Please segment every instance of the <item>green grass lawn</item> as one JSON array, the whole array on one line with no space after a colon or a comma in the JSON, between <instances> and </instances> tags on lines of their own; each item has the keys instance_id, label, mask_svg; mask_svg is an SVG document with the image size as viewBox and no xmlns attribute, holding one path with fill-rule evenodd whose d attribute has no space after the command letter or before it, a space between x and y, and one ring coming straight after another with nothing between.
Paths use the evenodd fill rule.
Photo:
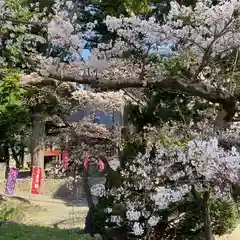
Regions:
<instances>
[{"instance_id":1,"label":"green grass lawn","mask_svg":"<svg viewBox=\"0 0 240 240\"><path fill-rule=\"evenodd\" d=\"M0 240L89 240L94 238L92 238L87 236L76 232L77 231L69 230L63 230L55 228L50 228L39 226L24 225L20 224L8 223L0 226Z\"/></svg>"}]
</instances>

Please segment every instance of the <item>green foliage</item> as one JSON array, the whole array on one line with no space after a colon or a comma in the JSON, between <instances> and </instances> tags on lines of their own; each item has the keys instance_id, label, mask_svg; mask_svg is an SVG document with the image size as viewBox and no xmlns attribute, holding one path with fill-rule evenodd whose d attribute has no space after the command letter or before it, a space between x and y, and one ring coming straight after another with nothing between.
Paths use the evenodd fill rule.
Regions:
<instances>
[{"instance_id":1,"label":"green foliage","mask_svg":"<svg viewBox=\"0 0 240 240\"><path fill-rule=\"evenodd\" d=\"M178 123L182 124L187 125L191 122L196 123L201 121L204 117L203 113L207 109L211 107L209 103L205 101L203 101L199 98L190 96L170 90L167 91L151 89L147 92L145 92L145 97L146 103L142 106L129 104L130 110L129 121L135 126L138 133L143 131L143 127L149 125L157 127L161 127L166 123L174 124ZM181 75L188 79L192 78L192 74L190 70L191 66L187 67L183 65L181 60L177 58L167 60L156 60L159 64L163 64L169 73L169 81L171 81L171 77ZM151 55L150 58L155 57ZM194 62L194 58L192 61Z\"/></svg>"},{"instance_id":2,"label":"green foliage","mask_svg":"<svg viewBox=\"0 0 240 240\"><path fill-rule=\"evenodd\" d=\"M228 233L232 231L236 228L238 219L239 218L239 214L237 206L235 202L231 201L215 200L211 205L211 216L213 224L213 229L214 233L221 236L222 235Z\"/></svg>"},{"instance_id":3,"label":"green foliage","mask_svg":"<svg viewBox=\"0 0 240 240\"><path fill-rule=\"evenodd\" d=\"M115 239L116 237L120 237L120 239L126 239L121 237L123 234L125 237L126 230L124 226L117 229L113 223L112 225L109 221L107 224L108 227L106 228L106 221L109 217L109 214L104 210L108 207L112 209L112 213L110 214L116 214L117 216L121 216L123 217L125 213L125 209L123 205L121 204L115 203L114 204L112 199L110 198L101 198L93 211L95 222L97 232L99 232L103 235L104 239Z\"/></svg>"},{"instance_id":4,"label":"green foliage","mask_svg":"<svg viewBox=\"0 0 240 240\"><path fill-rule=\"evenodd\" d=\"M20 154L20 150L24 139L28 136L28 132L30 117L28 110L23 103L23 97L24 92L20 85L19 73L13 69L2 69L1 74L2 79L0 81L0 148L5 147L3 148L9 147L13 148L17 151L15 152ZM1 157L5 157L6 151L1 151Z\"/></svg>"},{"instance_id":5,"label":"green foliage","mask_svg":"<svg viewBox=\"0 0 240 240\"><path fill-rule=\"evenodd\" d=\"M104 0L100 2L99 3L100 7L102 11L103 11L105 15L111 15L113 16L128 15L132 13L135 14L147 13L146 12L150 11L149 1L147 0L122 0L114 1L108 0Z\"/></svg>"},{"instance_id":6,"label":"green foliage","mask_svg":"<svg viewBox=\"0 0 240 240\"><path fill-rule=\"evenodd\" d=\"M96 240L96 238L94 237L89 236L91 235L85 234L81 234L83 235L79 235L79 239L77 240Z\"/></svg>"},{"instance_id":7,"label":"green foliage","mask_svg":"<svg viewBox=\"0 0 240 240\"><path fill-rule=\"evenodd\" d=\"M190 123L192 121L197 122L202 119L202 113L208 106L208 104L202 102L197 100L195 100L191 97L181 94L165 91L158 90L160 91L152 91L152 95L148 96L148 101L146 105L141 107L142 106L131 106L132 109L130 114L129 119L134 125L136 128L137 132L141 132L144 126L149 124L152 126L161 126L167 122L178 122L186 124ZM194 106L191 105L192 101Z\"/></svg>"},{"instance_id":8,"label":"green foliage","mask_svg":"<svg viewBox=\"0 0 240 240\"><path fill-rule=\"evenodd\" d=\"M21 95L22 91L20 87L20 82L19 73L12 69L2 69L1 71L1 75L2 79L0 79L0 112L4 112L5 111L7 106L12 105L19 105L21 100Z\"/></svg>"},{"instance_id":9,"label":"green foliage","mask_svg":"<svg viewBox=\"0 0 240 240\"><path fill-rule=\"evenodd\" d=\"M201 237L204 233L203 217L202 202L199 202L199 200L187 200L176 204L172 204L167 210L160 213L161 217L165 218L172 215L177 216L181 216L174 226L174 231L176 231L177 235L182 237L184 239L202 239ZM212 221L213 233L220 236L229 233L236 228L237 222L239 216L237 206L235 202L229 200L213 199L212 198L210 206L210 213ZM168 235L171 236L172 229L170 227ZM169 237L173 240L174 238Z\"/></svg>"},{"instance_id":10,"label":"green foliage","mask_svg":"<svg viewBox=\"0 0 240 240\"><path fill-rule=\"evenodd\" d=\"M163 14L166 14L169 10L169 5L170 1L162 0L119 0L115 1L107 0L91 0L90 3L97 5L99 5L101 10L103 11L105 15L117 16L122 15L128 15L131 13L136 15L143 14L149 14L154 15L159 18L158 19L162 18ZM188 0L183 2L186 6L193 5L196 3L196 0Z\"/></svg>"},{"instance_id":11,"label":"green foliage","mask_svg":"<svg viewBox=\"0 0 240 240\"><path fill-rule=\"evenodd\" d=\"M135 14L145 13L150 11L150 7L149 3L150 4L148 0L125 0L124 3L125 9L126 7L127 12L133 12Z\"/></svg>"},{"instance_id":12,"label":"green foliage","mask_svg":"<svg viewBox=\"0 0 240 240\"><path fill-rule=\"evenodd\" d=\"M23 97L23 90L20 85L20 76L18 72L14 69L10 69L4 68L5 69L1 69L0 74L1 75L0 82L0 113L3 114L7 111L9 107L12 107L21 106Z\"/></svg>"},{"instance_id":13,"label":"green foliage","mask_svg":"<svg viewBox=\"0 0 240 240\"><path fill-rule=\"evenodd\" d=\"M107 214L105 211L105 208L110 207L112 207L113 203L112 204L112 199L106 198L100 198L95 208L94 209L93 214L95 222L96 227L98 232L103 232L106 224L106 220L108 215Z\"/></svg>"},{"instance_id":14,"label":"green foliage","mask_svg":"<svg viewBox=\"0 0 240 240\"><path fill-rule=\"evenodd\" d=\"M21 204L17 204L16 202L12 201L8 201L6 202L0 203L0 221L19 221L23 219L25 217L24 210Z\"/></svg>"},{"instance_id":15,"label":"green foliage","mask_svg":"<svg viewBox=\"0 0 240 240\"><path fill-rule=\"evenodd\" d=\"M29 54L33 52L39 44L45 43L45 39L41 33L44 26L37 26L36 25L33 21L39 18L42 12L37 11L29 6L30 5L26 6L26 0L7 0L0 4L0 10L6 9L11 10L11 15L6 16L13 21L7 21L0 26L1 42L0 51L1 49L0 68L5 67L10 67L8 68L16 67L20 69L27 69L31 67L29 60ZM33 31L37 27L37 31Z\"/></svg>"},{"instance_id":16,"label":"green foliage","mask_svg":"<svg viewBox=\"0 0 240 240\"><path fill-rule=\"evenodd\" d=\"M25 239L32 240L41 240L45 239L52 240L65 240L69 239L74 240L95 240L97 239L86 234L79 234L72 230L68 230L55 228L51 228L40 226L22 225L18 224L14 224L8 223L10 224L3 224L0 228L1 233L0 238L0 240L27 240Z\"/></svg>"}]
</instances>

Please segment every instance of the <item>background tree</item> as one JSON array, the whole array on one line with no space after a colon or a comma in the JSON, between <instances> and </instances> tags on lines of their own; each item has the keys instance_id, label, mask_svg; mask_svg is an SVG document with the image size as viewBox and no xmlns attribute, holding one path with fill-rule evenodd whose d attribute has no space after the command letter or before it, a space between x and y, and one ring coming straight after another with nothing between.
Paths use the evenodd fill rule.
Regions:
<instances>
[{"instance_id":1,"label":"background tree","mask_svg":"<svg viewBox=\"0 0 240 240\"><path fill-rule=\"evenodd\" d=\"M30 119L28 110L23 102L23 95L24 91L20 86L20 74L13 69L2 69L1 74L2 78L0 82L0 87L1 91L0 96L0 115L1 121L0 140L0 144L2 151L2 157L6 162L7 166L9 166L10 151L11 155L16 162L16 166L19 167L23 164L23 159L26 145L26 141L29 136Z\"/></svg>"}]
</instances>

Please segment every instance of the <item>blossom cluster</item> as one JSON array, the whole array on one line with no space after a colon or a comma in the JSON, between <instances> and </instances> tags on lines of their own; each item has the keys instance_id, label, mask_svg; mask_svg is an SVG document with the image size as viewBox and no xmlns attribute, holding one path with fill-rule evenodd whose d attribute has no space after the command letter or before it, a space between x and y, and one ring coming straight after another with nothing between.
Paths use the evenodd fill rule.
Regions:
<instances>
[{"instance_id":1,"label":"blossom cluster","mask_svg":"<svg viewBox=\"0 0 240 240\"><path fill-rule=\"evenodd\" d=\"M93 196L102 197L105 195L105 186L102 184L96 184L92 186L91 189L91 193Z\"/></svg>"},{"instance_id":2,"label":"blossom cluster","mask_svg":"<svg viewBox=\"0 0 240 240\"><path fill-rule=\"evenodd\" d=\"M179 5L176 1L171 1L169 13L165 17L165 23L160 23L153 17L146 19L136 16L115 18L117 17L107 16L104 22L109 30L117 34L120 37L107 43L101 43L93 50L89 61L82 61L81 64L86 66L90 63L91 69L95 69L96 61L98 66L103 65L104 69L107 62L108 66L97 79L104 79L122 81L130 80L149 81L158 81L163 79L167 73L162 65L155 64L151 61L144 61L144 63L139 59L134 59L134 56L128 56L127 59L117 57L122 55L122 53L141 49L146 57L150 53L159 53L161 56L163 47L167 52L170 46L176 46L171 52L175 56L179 57L183 60L182 64L192 71L193 76L198 77L203 81L203 72L209 67L213 74L218 74L222 69L217 61L215 61L216 57L220 59L230 54L239 47L239 12L240 6L238 0L219 1L215 5L207 0L198 0L194 6ZM94 29L96 22L91 22L84 24L80 24L82 15L78 9L84 9L83 3L69 0L57 0L53 6L53 14L48 18L42 19L45 25L47 21L47 39L52 47L58 46L63 47L64 55L67 51L75 59L81 59L81 54L87 39L95 34ZM212 76L209 84L216 87L216 76ZM218 77L218 81L222 81L229 84L229 80L226 76L222 79ZM79 68L75 68L76 79L79 75ZM85 77L85 71L81 71L81 77ZM39 10L36 3L37 21ZM142 71L144 68L144 77L142 77ZM222 88L227 87L222 83ZM8 40L14 40L13 36ZM172 54L167 57L171 58Z\"/></svg>"},{"instance_id":3,"label":"blossom cluster","mask_svg":"<svg viewBox=\"0 0 240 240\"><path fill-rule=\"evenodd\" d=\"M124 105L124 93L121 91L115 92L111 92L101 93L103 92L95 93L90 90L84 90L78 89L72 93L74 99L78 100L80 104L85 105L91 106L95 108L99 111L101 110L108 113L108 112L112 112L114 110L119 110L122 105L123 103Z\"/></svg>"},{"instance_id":4,"label":"blossom cluster","mask_svg":"<svg viewBox=\"0 0 240 240\"><path fill-rule=\"evenodd\" d=\"M112 160L108 161L109 166L112 170L117 171L120 167L120 161L117 159L110 159Z\"/></svg>"},{"instance_id":5,"label":"blossom cluster","mask_svg":"<svg viewBox=\"0 0 240 240\"><path fill-rule=\"evenodd\" d=\"M208 86L215 87L217 86L224 90L229 90L233 91L234 85L229 83L233 80L224 74L220 77L220 72L225 70L221 66L221 61L216 60L226 57L239 47L239 13L240 7L238 0L219 1L216 5L207 0L198 0L194 6L179 5L176 1L171 1L170 6L170 11L165 17L164 23L160 23L153 17L146 19L136 16L115 18L117 17L107 16L104 22L110 32L117 33L118 37L114 42L99 43L97 47L91 50L91 56L88 60L72 64L66 72L66 76L70 72L78 79L89 77L92 79L100 79L104 82L118 83L122 81L135 81L152 82L164 80L169 73L163 64L156 64L151 61L144 59L142 63L139 58L135 59L134 55L122 58L123 53L133 50L141 51L146 58L152 53L163 55L167 55L169 59L181 58L181 64L188 69L193 77L201 81ZM89 23L85 26L79 26L81 16L74 10L78 7L82 7L81 2L76 8L75 2L59 0L54 6L55 15L51 22L49 22L48 27L49 39L53 45L65 45L70 53L80 58L82 50L88 36L94 34L93 30L97 23L93 22ZM121 92L109 92L109 94L92 93L90 94L84 90L77 90L73 95L81 102L86 100L86 96L95 106L106 106L110 108L118 107L120 102L124 102ZM211 77L205 77L206 71L211 73ZM184 75L184 81L188 80ZM182 79L181 75L178 79Z\"/></svg>"},{"instance_id":6,"label":"blossom cluster","mask_svg":"<svg viewBox=\"0 0 240 240\"><path fill-rule=\"evenodd\" d=\"M119 42L115 45L120 55L126 48L131 49L140 49L145 53L150 53L152 52L161 56L167 55L169 59L181 58L183 67L184 66L191 72L193 77L201 81L206 85L216 87L217 83L223 90L227 89L233 91L230 77L224 75L220 77L220 72L223 71L220 60L231 54L238 48L240 43L239 39L240 31L239 26L240 14L240 4L238 0L219 1L215 4L207 0L198 0L194 6L179 5L177 1L170 1L170 11L165 17L165 22L162 24L152 17L146 21L139 16L116 18L117 17L108 16L105 22L109 30L119 33ZM145 70L145 80L152 81L158 81L163 79L168 74L164 66L156 66L151 62L151 66L148 70L148 64L144 64ZM130 64L137 72L139 68L139 61L137 64ZM212 76L205 77L206 71ZM126 78L129 75L125 72ZM185 81L189 78L186 75ZM164 53L161 51L164 47ZM125 40L123 45L123 38Z\"/></svg>"},{"instance_id":7,"label":"blossom cluster","mask_svg":"<svg viewBox=\"0 0 240 240\"><path fill-rule=\"evenodd\" d=\"M149 60L143 62L132 55L122 59L122 53L141 49L145 56L149 56L149 53L159 53L161 56L163 47L167 51L172 46L177 46L168 57L174 59L177 57L182 59L182 64L191 71L193 76L197 77L201 80L214 87L219 86L225 89L229 84L229 79L226 79L226 75L219 77L219 72L223 69L214 59L217 57L219 59L233 52L239 45L239 3L237 0L221 1L214 5L206 0L199 0L194 7L190 6L179 5L176 1L172 1L170 5L170 10L165 18L165 22L162 24L152 17L148 19L144 19L137 16L115 18L117 17L107 16L104 22L109 30L115 32L119 37L114 42L100 43L97 47L92 49L90 60L81 61L67 64L68 68L54 70L60 72L67 76L71 75L76 79L88 78L93 80L100 79L104 82L114 83L135 81L152 82L164 80L168 73L163 64L155 64ZM58 0L54 3L53 10L54 14L48 18L43 19L44 23L47 23L47 40L52 47L59 47L65 50L64 54L70 54L74 60L81 59L81 54L87 39L91 36L95 34L93 30L97 23L93 22L81 25L81 15L76 9L85 7L80 3L73 1ZM101 109L105 107L108 111L113 108L118 108L126 99L126 93L119 92L99 93L92 93L81 89L77 89L72 96L81 104L86 101ZM46 72L54 72L50 63L50 59L45 57L46 64L40 68L46 67ZM212 75L210 80L204 77L204 72L209 68ZM40 21L38 16L39 10L36 3L37 20ZM219 85L219 81L225 83ZM10 40L15 39L12 36Z\"/></svg>"},{"instance_id":8,"label":"blossom cluster","mask_svg":"<svg viewBox=\"0 0 240 240\"><path fill-rule=\"evenodd\" d=\"M240 4L238 0L219 1L219 3L214 5L207 0L198 0L195 6L186 7L184 4L180 5L175 1L170 1L170 10L165 19L166 20L164 24L160 24L152 17L146 21L137 16L119 18L108 16L105 21L110 31L116 31L120 37L125 38L132 43L136 44L136 47L142 47L146 48L150 45L152 47L167 44L173 45L177 43L178 45L177 52L181 54L185 52L193 54L201 61L206 49L211 48L209 53L213 57L219 54L226 54L232 51L235 47L239 46L239 34L240 34L238 25L239 21L239 16ZM139 32L141 32L144 38L139 39Z\"/></svg>"},{"instance_id":9,"label":"blossom cluster","mask_svg":"<svg viewBox=\"0 0 240 240\"><path fill-rule=\"evenodd\" d=\"M135 235L142 235L146 234L146 230L152 229L158 224L161 219L158 211L168 208L170 203L176 203L191 195L191 190L193 186L200 192L211 186L213 197L221 197L229 194L229 188L232 183L237 183L240 179L240 155L234 146L229 150L225 150L220 146L217 138L209 139L197 139L189 141L187 145L183 147L174 146L164 147L160 147L156 150L154 158L151 155L151 149L149 149L143 154L139 154L131 163L127 163L125 169L120 170L123 179L121 187L117 188L113 188L105 191L104 195L113 197L115 202L124 204L126 210L125 217L118 218L117 225L126 224L130 227ZM111 223L112 215L117 215L109 208L105 210L109 217ZM104 196L100 191L95 191L95 195Z\"/></svg>"}]
</instances>

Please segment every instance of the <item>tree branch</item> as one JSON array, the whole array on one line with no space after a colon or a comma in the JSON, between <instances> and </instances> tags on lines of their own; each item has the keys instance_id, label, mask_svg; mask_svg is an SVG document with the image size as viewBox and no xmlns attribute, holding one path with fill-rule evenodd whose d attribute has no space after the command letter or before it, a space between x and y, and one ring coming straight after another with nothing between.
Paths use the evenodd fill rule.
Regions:
<instances>
[{"instance_id":1,"label":"tree branch","mask_svg":"<svg viewBox=\"0 0 240 240\"><path fill-rule=\"evenodd\" d=\"M46 24L39 22L35 22L24 20L19 20L9 16L0 16L0 21L9 22L11 22L17 24L32 25L36 26L40 25L38 26L42 25L41 26L47 25Z\"/></svg>"},{"instance_id":2,"label":"tree branch","mask_svg":"<svg viewBox=\"0 0 240 240\"><path fill-rule=\"evenodd\" d=\"M178 76L169 76L164 79L157 79L157 76L155 81L142 82L138 79L133 79L131 80L127 79L107 80L103 80L93 76L82 75L82 77L73 76L66 74L55 72L50 72L48 77L27 75L28 76L22 76L21 80L23 85L32 84L40 84L41 82L46 85L49 84L53 84L54 80L65 82L70 82L78 84L84 84L88 85L92 88L96 88L103 91L127 89L128 88L146 88L159 89L172 90L177 92L184 93L191 96L197 96L205 99L214 103L220 103L222 104L228 102L235 97L226 90L217 89L214 87L208 86L202 83L189 83L184 79Z\"/></svg>"}]
</instances>

